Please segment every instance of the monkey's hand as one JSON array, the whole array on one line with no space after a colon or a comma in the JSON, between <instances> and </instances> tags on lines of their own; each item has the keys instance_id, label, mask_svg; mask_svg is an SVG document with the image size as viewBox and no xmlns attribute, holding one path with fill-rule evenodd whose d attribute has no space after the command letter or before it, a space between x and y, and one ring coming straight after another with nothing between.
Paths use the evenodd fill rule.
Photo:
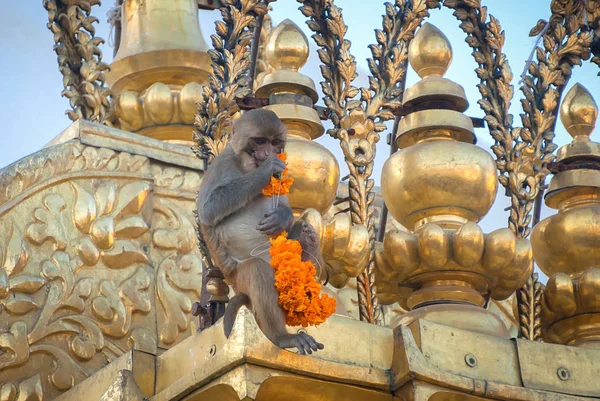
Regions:
<instances>
[{"instance_id":1,"label":"monkey's hand","mask_svg":"<svg viewBox=\"0 0 600 401\"><path fill-rule=\"evenodd\" d=\"M279 159L276 155L272 155L262 162L259 167L255 170L260 176L261 184L261 188L269 184L272 176L281 175L286 166L285 162Z\"/></svg>"},{"instance_id":2,"label":"monkey's hand","mask_svg":"<svg viewBox=\"0 0 600 401\"><path fill-rule=\"evenodd\" d=\"M256 229L260 232L265 235L271 236L285 231L289 231L293 223L293 214L291 208L282 205L264 215L265 218L260 222Z\"/></svg>"},{"instance_id":3,"label":"monkey's hand","mask_svg":"<svg viewBox=\"0 0 600 401\"><path fill-rule=\"evenodd\" d=\"M303 332L296 334L289 334L280 336L277 340L277 345L281 348L297 348L300 354L304 355L324 349L324 345L315 341L313 337Z\"/></svg>"}]
</instances>

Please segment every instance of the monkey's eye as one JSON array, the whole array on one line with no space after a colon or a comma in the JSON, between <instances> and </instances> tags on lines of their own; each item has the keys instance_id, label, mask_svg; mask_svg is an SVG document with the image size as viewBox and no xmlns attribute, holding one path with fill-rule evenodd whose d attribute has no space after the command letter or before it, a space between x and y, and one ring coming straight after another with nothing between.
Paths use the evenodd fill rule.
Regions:
<instances>
[{"instance_id":1,"label":"monkey's eye","mask_svg":"<svg viewBox=\"0 0 600 401\"><path fill-rule=\"evenodd\" d=\"M260 138L253 138L255 144L259 145L263 145L267 143L267 139L262 137L258 137Z\"/></svg>"},{"instance_id":2,"label":"monkey's eye","mask_svg":"<svg viewBox=\"0 0 600 401\"><path fill-rule=\"evenodd\" d=\"M272 145L278 147L276 146L281 146L283 143L283 141L279 139L276 139L272 141Z\"/></svg>"}]
</instances>

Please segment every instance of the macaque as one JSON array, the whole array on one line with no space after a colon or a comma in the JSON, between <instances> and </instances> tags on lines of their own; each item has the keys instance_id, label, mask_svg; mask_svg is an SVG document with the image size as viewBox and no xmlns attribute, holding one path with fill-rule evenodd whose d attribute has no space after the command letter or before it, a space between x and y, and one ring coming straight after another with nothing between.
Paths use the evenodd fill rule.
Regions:
<instances>
[{"instance_id":1,"label":"macaque","mask_svg":"<svg viewBox=\"0 0 600 401\"><path fill-rule=\"evenodd\" d=\"M242 305L249 307L253 312L261 329L268 339L281 348L297 348L300 354L309 354L325 347L306 333L290 334L286 330L284 313L278 303L278 296L268 250L270 244L269 237L284 231L288 232L288 238L296 239L301 243L303 251L302 260L312 260L320 276L324 274L324 264L320 251L317 234L309 224L304 222L294 223L294 217L286 196L280 196L275 208L273 198L262 196L262 189L269 184L271 177L280 175L286 167L284 162L277 158L277 154L283 152L286 144L286 127L272 111L260 109L245 112L234 124L230 140L223 152L217 156L203 178L198 197L198 212L201 230L215 264L219 267L236 294L230 301L224 316L225 335L229 337L237 312Z\"/></svg>"}]
</instances>

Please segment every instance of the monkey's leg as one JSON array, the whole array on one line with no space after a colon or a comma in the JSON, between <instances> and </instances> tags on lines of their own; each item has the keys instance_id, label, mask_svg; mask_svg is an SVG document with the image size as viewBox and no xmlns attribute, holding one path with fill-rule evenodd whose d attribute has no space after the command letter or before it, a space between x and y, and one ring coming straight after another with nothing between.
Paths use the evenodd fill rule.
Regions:
<instances>
[{"instance_id":1,"label":"monkey's leg","mask_svg":"<svg viewBox=\"0 0 600 401\"><path fill-rule=\"evenodd\" d=\"M309 223L300 221L294 223L287 238L298 240L303 248L302 259L304 261L310 260L316 268L316 273L317 281L321 282L325 281L327 274L324 260L322 257L317 233Z\"/></svg>"},{"instance_id":2,"label":"monkey's leg","mask_svg":"<svg viewBox=\"0 0 600 401\"><path fill-rule=\"evenodd\" d=\"M237 267L235 274L236 290L237 294L246 294L250 300L254 314L262 331L269 340L281 348L297 348L300 354L311 353L325 347L321 344L317 343L313 338L305 333L295 334L288 334L286 329L284 313L278 303L278 294L276 290L273 268L264 260L259 258L252 258L240 263Z\"/></svg>"}]
</instances>

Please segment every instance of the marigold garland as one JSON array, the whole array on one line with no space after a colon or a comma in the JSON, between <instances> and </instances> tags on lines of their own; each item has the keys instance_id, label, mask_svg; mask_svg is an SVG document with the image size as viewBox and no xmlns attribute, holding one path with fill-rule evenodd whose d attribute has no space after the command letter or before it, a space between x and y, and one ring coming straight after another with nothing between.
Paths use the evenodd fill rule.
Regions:
<instances>
[{"instance_id":1,"label":"marigold garland","mask_svg":"<svg viewBox=\"0 0 600 401\"><path fill-rule=\"evenodd\" d=\"M294 181L292 177L287 176L288 170L286 167L282 173L282 174L280 179L272 176L269 184L263 188L262 194L267 197L271 197L279 195L282 196L289 194L291 185ZM285 162L287 161L287 156L285 152L276 155L279 159Z\"/></svg>"},{"instance_id":2,"label":"marigold garland","mask_svg":"<svg viewBox=\"0 0 600 401\"><path fill-rule=\"evenodd\" d=\"M337 302L326 294L320 295L321 286L314 278L316 271L315 267L311 261L302 261L301 256L303 250L299 241L287 239L287 233L283 232L276 238L271 238L271 246L270 250L271 264L275 271L275 286L279 294L279 304L284 311L287 325L292 326L298 326L319 325L335 312Z\"/></svg>"},{"instance_id":3,"label":"marigold garland","mask_svg":"<svg viewBox=\"0 0 600 401\"><path fill-rule=\"evenodd\" d=\"M270 238L271 245L270 252L271 262L275 275L275 286L279 294L278 302L285 314L287 326L298 326L319 325L335 312L337 302L326 294L320 295L321 286L315 279L316 269L311 261L302 261L302 247L298 240L287 239L287 233L283 232ZM283 172L280 179L272 177L270 184L263 189L263 195L269 197L287 195L293 182L293 178L287 176L288 170L286 167ZM278 158L286 163L288 156L284 153L279 153Z\"/></svg>"}]
</instances>

